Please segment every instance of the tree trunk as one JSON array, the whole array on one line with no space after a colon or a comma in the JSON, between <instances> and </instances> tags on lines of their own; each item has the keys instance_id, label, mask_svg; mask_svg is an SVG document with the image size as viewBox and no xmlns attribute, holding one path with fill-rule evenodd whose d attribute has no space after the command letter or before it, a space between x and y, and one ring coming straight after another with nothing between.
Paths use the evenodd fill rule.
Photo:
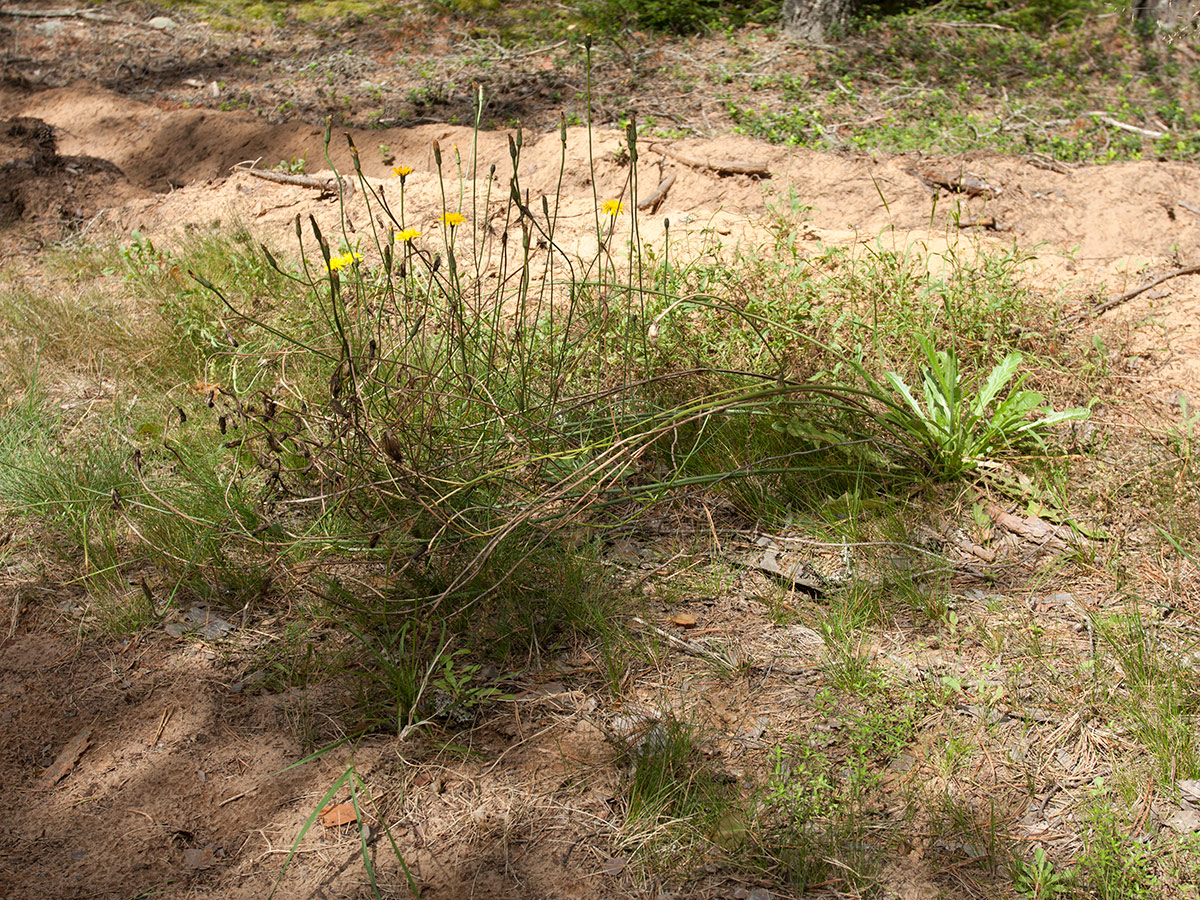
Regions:
<instances>
[{"instance_id":1,"label":"tree trunk","mask_svg":"<svg viewBox=\"0 0 1200 900\"><path fill-rule=\"evenodd\" d=\"M1134 0L1132 5L1135 20L1146 23L1153 23L1163 30L1172 33L1195 32L1197 20L1200 16L1200 4L1195 0Z\"/></svg>"},{"instance_id":2,"label":"tree trunk","mask_svg":"<svg viewBox=\"0 0 1200 900\"><path fill-rule=\"evenodd\" d=\"M791 36L807 41L819 43L825 40L829 33L842 29L847 24L850 12L856 4L856 0L784 0L783 15L785 29Z\"/></svg>"}]
</instances>

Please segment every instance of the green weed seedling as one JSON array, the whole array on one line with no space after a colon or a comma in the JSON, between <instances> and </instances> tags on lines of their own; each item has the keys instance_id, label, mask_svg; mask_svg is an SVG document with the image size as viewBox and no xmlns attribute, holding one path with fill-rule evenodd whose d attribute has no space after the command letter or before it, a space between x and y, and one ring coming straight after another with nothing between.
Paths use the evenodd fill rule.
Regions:
<instances>
[{"instance_id":1,"label":"green weed seedling","mask_svg":"<svg viewBox=\"0 0 1200 900\"><path fill-rule=\"evenodd\" d=\"M918 401L899 373L889 371L884 378L903 404L891 406L883 417L925 449L934 473L946 479L958 477L991 456L1027 445L1044 446L1044 433L1059 423L1084 420L1090 414L1083 407L1056 412L1045 407L1045 398L1038 392L1020 389L1025 377L1017 374L1024 359L1020 352L1009 353L976 390L961 374L956 350L936 350L930 340L917 336L926 364L921 385L923 403Z\"/></svg>"},{"instance_id":2,"label":"green weed seedling","mask_svg":"<svg viewBox=\"0 0 1200 900\"><path fill-rule=\"evenodd\" d=\"M353 827L357 833L359 849L372 895L378 900L395 894L389 889L386 896L377 876L377 863L372 849L380 830L385 836L411 895L415 898L420 894L419 888L386 822L380 817L378 829L372 829L370 822L372 805L368 786L357 770L354 762L350 761L342 773L332 784L304 822L288 853L268 899L275 896L305 837L343 789L347 790L354 815L353 821L344 827ZM345 742L343 741L325 748L282 770L281 774L320 758Z\"/></svg>"},{"instance_id":3,"label":"green weed seedling","mask_svg":"<svg viewBox=\"0 0 1200 900\"><path fill-rule=\"evenodd\" d=\"M1033 858L1029 860L1019 860L1013 864L1012 871L1013 886L1016 891L1031 900L1050 900L1068 893L1072 889L1077 871L1072 867L1060 870L1050 861L1042 847L1035 847Z\"/></svg>"}]
</instances>

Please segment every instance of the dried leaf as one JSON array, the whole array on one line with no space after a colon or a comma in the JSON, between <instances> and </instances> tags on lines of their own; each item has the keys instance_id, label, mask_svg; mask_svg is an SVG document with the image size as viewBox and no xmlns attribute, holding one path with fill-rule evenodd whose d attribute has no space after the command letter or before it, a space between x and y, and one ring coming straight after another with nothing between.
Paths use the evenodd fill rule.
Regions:
<instances>
[{"instance_id":1,"label":"dried leaf","mask_svg":"<svg viewBox=\"0 0 1200 900\"><path fill-rule=\"evenodd\" d=\"M44 778L47 785L54 785L60 781L73 770L77 762L90 743L92 728L84 728L73 737L61 750L50 767L44 772Z\"/></svg>"},{"instance_id":2,"label":"dried leaf","mask_svg":"<svg viewBox=\"0 0 1200 900\"><path fill-rule=\"evenodd\" d=\"M1200 813L1192 809L1178 809L1165 820L1165 824L1177 833L1186 834L1200 832Z\"/></svg>"},{"instance_id":3,"label":"dried leaf","mask_svg":"<svg viewBox=\"0 0 1200 900\"><path fill-rule=\"evenodd\" d=\"M320 821L323 827L332 828L356 822L357 815L352 803L344 802L339 804L328 807L320 813Z\"/></svg>"},{"instance_id":4,"label":"dried leaf","mask_svg":"<svg viewBox=\"0 0 1200 900\"><path fill-rule=\"evenodd\" d=\"M614 876L620 874L627 866L629 861L627 857L615 857L605 860L601 867L603 874Z\"/></svg>"},{"instance_id":5,"label":"dried leaf","mask_svg":"<svg viewBox=\"0 0 1200 900\"><path fill-rule=\"evenodd\" d=\"M184 849L184 864L186 868L194 870L200 870L212 867L215 863L214 850L211 847L203 849Z\"/></svg>"},{"instance_id":6,"label":"dried leaf","mask_svg":"<svg viewBox=\"0 0 1200 900\"><path fill-rule=\"evenodd\" d=\"M674 614L669 620L676 625L685 628L691 628L696 626L697 622L697 617L689 613L681 613Z\"/></svg>"}]
</instances>

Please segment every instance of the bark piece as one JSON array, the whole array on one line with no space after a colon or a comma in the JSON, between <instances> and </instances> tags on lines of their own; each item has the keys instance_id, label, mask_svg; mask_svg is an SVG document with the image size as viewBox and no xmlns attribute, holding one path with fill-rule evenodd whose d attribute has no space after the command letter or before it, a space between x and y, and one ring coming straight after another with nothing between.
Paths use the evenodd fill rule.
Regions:
<instances>
[{"instance_id":1,"label":"bark piece","mask_svg":"<svg viewBox=\"0 0 1200 900\"><path fill-rule=\"evenodd\" d=\"M75 735L61 750L50 767L44 772L44 781L49 786L56 784L68 775L74 768L79 759L90 743L92 728L84 728Z\"/></svg>"}]
</instances>

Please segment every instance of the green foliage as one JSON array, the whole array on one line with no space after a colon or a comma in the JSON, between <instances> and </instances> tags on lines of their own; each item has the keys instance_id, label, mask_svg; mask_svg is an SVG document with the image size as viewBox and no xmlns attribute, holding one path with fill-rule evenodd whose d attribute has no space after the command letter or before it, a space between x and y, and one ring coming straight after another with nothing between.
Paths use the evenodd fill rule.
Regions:
<instances>
[{"instance_id":1,"label":"green foliage","mask_svg":"<svg viewBox=\"0 0 1200 900\"><path fill-rule=\"evenodd\" d=\"M1077 872L1073 867L1062 870L1057 869L1047 856L1043 848L1038 845L1031 860L1020 860L1013 865L1012 877L1014 890L1031 900L1051 900L1071 890Z\"/></svg>"},{"instance_id":2,"label":"green foliage","mask_svg":"<svg viewBox=\"0 0 1200 900\"><path fill-rule=\"evenodd\" d=\"M927 455L933 474L942 478L955 478L976 467L979 463L998 454L1027 446L1044 447L1044 432L1061 423L1086 419L1089 411L1079 408L1056 412L1044 407L1045 399L1039 392L1020 389L1026 377L1017 375L1024 358L1019 352L1010 353L996 366L977 389L963 378L955 349L937 350L928 339L917 337L926 361L922 379L922 402L918 401L899 373L889 371L884 378L901 403L890 405L883 419L920 445Z\"/></svg>"},{"instance_id":3,"label":"green foliage","mask_svg":"<svg viewBox=\"0 0 1200 900\"><path fill-rule=\"evenodd\" d=\"M769 21L779 17L777 4L768 0L735 0L729 3L722 0L587 0L582 8L584 15L602 31L616 31L627 28L640 28L659 32L683 35L708 31L720 27L736 27L752 21Z\"/></svg>"},{"instance_id":4,"label":"green foliage","mask_svg":"<svg viewBox=\"0 0 1200 900\"><path fill-rule=\"evenodd\" d=\"M1103 789L1099 789L1087 819L1088 828L1084 840L1084 848L1078 868L1099 900L1139 900L1154 896L1158 881L1155 874L1154 857L1151 848L1129 836L1127 823L1120 820L1101 794Z\"/></svg>"},{"instance_id":5,"label":"green foliage","mask_svg":"<svg viewBox=\"0 0 1200 900\"><path fill-rule=\"evenodd\" d=\"M1193 159L1200 150L1195 128L1200 115L1191 52L1170 42L1145 43L1128 20L1095 15L1102 4L1067 0L1036 2L939 4L935 10L881 8L859 20L852 34L834 48L818 51L820 58L808 73L750 74L757 89L754 104L733 98L728 109L739 130L783 143L814 148L882 152L960 153L985 148L1004 153L1037 153L1068 162L1150 158ZM1103 120L1100 115L1153 133L1134 133ZM1166 74L1191 71L1189 78Z\"/></svg>"}]
</instances>

